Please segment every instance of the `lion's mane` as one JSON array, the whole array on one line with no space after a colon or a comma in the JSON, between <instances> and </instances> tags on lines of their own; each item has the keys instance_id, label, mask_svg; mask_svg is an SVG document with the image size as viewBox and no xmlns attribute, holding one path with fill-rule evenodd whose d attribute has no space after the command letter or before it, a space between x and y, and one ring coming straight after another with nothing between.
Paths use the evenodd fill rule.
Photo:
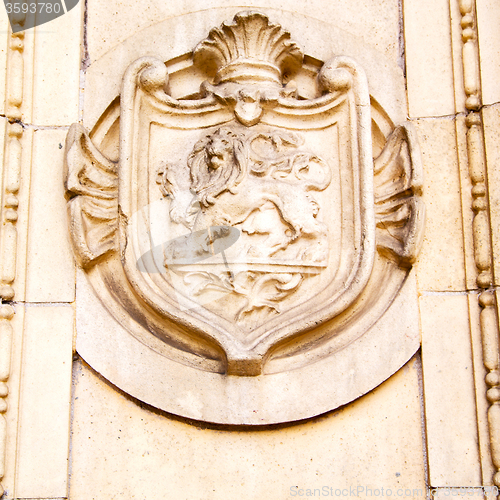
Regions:
<instances>
[{"instance_id":1,"label":"lion's mane","mask_svg":"<svg viewBox=\"0 0 500 500\"><path fill-rule=\"evenodd\" d=\"M191 191L198 196L199 202L206 207L215 203L215 198L224 192L229 190L232 191L242 180L246 172L246 162L243 142L235 133L230 130L225 128L221 128L214 133L198 141L195 145L188 159L188 165L190 169L191 179ZM214 141L223 141L227 142L227 149L228 157L225 164L216 169L210 168L211 146Z\"/></svg>"}]
</instances>

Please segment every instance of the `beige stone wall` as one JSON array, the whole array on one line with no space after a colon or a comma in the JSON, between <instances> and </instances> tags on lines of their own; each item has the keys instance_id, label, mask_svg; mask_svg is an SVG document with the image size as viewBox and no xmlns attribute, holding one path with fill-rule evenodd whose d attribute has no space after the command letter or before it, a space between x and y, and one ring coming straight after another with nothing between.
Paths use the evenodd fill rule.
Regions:
<instances>
[{"instance_id":1,"label":"beige stone wall","mask_svg":"<svg viewBox=\"0 0 500 500\"><path fill-rule=\"evenodd\" d=\"M500 464L498 402L498 313L495 305L500 268L499 132L500 128L500 5L492 0L404 0L365 1L279 0L237 2L228 0L162 2L158 0L83 1L65 16L16 36L11 34L4 9L0 6L0 134L2 163L1 292L4 301L0 309L0 397L0 469L6 499L132 500L285 499L319 489L324 496L371 498L370 490L390 490L396 498L424 498L432 488L492 486ZM85 278L73 259L63 183L64 145L70 124L80 122L91 128L103 110L92 112L88 99L108 94L86 76L113 47L126 46L128 37L163 20L203 10L218 20L221 8L233 15L245 7L262 11L280 23L280 11L303 21L303 32L297 35L302 44L315 43L311 18L344 30L359 41L360 58L368 45L402 69L406 78L407 118L416 128L423 158L426 223L423 246L409 277L416 282L422 348L403 368L368 394L331 412L303 421L259 427L214 425L175 416L141 403L115 387L83 361L76 352L76 282ZM183 33L162 33L172 50L183 45ZM159 42L152 38L144 56L154 54Z\"/></svg>"}]
</instances>

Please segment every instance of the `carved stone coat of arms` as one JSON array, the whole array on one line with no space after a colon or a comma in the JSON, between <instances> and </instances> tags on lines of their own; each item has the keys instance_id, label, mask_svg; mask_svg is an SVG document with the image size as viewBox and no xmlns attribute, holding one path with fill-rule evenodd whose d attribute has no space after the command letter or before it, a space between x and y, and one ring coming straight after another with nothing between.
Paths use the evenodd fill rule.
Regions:
<instances>
[{"instance_id":1,"label":"carved stone coat of arms","mask_svg":"<svg viewBox=\"0 0 500 500\"><path fill-rule=\"evenodd\" d=\"M407 124L394 127L376 145L372 142L378 126L371 113L373 105L363 68L343 54L322 62L304 54L286 30L261 13L243 12L209 32L189 56L168 61L146 56L132 63L125 73L114 119L101 118L89 136L81 125L72 126L66 143L66 182L71 232L77 257L101 303L136 349L103 330L99 341L109 346L108 361L98 352L95 364L109 380L134 396L167 411L214 422L253 424L292 420L316 414L352 400L391 375L385 372L359 389L348 388L351 371L367 357L377 357L376 345L388 342L398 351L398 332L386 340L383 333L367 334L397 298L417 254L424 210L420 198L422 184L418 146L412 128ZM307 410L299 409L323 383L338 387L336 397L322 396ZM408 359L386 360L390 349L383 346L378 364L391 364L391 374ZM197 92L181 93L183 79L201 78ZM374 339L356 351L353 345L366 334ZM330 376L325 362L336 366Z\"/></svg>"}]
</instances>

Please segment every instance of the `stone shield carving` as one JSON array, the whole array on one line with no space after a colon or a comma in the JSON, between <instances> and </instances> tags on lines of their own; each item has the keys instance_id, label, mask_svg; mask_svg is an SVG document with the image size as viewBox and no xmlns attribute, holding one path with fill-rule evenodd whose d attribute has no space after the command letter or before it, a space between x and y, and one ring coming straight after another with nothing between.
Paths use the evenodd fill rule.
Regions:
<instances>
[{"instance_id":1,"label":"stone shield carving","mask_svg":"<svg viewBox=\"0 0 500 500\"><path fill-rule=\"evenodd\" d=\"M394 308L417 252L422 233L423 207L420 198L422 183L417 140L409 124L399 125L374 145L374 130L379 127L372 117L370 94L363 69L348 56L335 56L323 63L305 56L288 32L261 13L243 12L214 30L180 63L145 56L132 63L124 75L115 125L105 128L106 116L96 126L92 135L101 139L98 148L81 125L71 127L66 146L68 208L75 253L101 303L119 324L117 335L102 329L98 342L111 348L107 354L89 354L84 340L81 351L85 359L121 388L148 403L174 413L208 421L241 424L263 424L304 418L346 403L374 387L401 366L418 345L415 334L405 347L405 327L391 334L390 348L397 350L393 361L384 359L389 347L381 347L378 364L390 364L361 388L353 389L352 370L376 343L384 342L384 311ZM338 375L327 382L338 387L335 397L322 396L305 411L299 401L324 383L325 363L335 365ZM203 75L197 93L183 93L183 80L191 74ZM119 135L118 157L105 151L112 151Z\"/></svg>"}]
</instances>

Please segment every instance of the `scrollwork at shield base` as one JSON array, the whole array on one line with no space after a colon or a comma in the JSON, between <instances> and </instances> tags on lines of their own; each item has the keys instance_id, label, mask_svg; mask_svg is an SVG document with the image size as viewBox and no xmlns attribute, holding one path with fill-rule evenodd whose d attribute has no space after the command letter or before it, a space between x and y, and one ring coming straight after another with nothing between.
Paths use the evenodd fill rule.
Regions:
<instances>
[{"instance_id":1,"label":"scrollwork at shield base","mask_svg":"<svg viewBox=\"0 0 500 500\"><path fill-rule=\"evenodd\" d=\"M172 96L168 80L177 78L175 70L169 75L170 63L147 57L133 63L123 78L119 116L111 125L103 119L93 131L102 141L95 146L83 126L73 124L66 142L66 183L71 231L76 255L103 306L119 321L118 336L132 349L135 341L149 349L156 360L150 365L138 356L133 363L137 378L149 377L175 396L154 396L129 374L116 374L110 361L96 361L97 369L120 387L140 399L173 413L210 421L257 424L304 418L347 402L374 387L368 380L364 389L347 389L355 363L348 357L357 344L383 342L389 310L393 310L420 246L424 214L420 155L415 134L410 124L394 126L384 114L382 125L371 116L369 88L362 68L344 55L315 66L286 31L258 12L245 12L212 31L194 50L188 67L206 75L197 94ZM289 404L284 389L291 383L318 391L315 373L327 373L331 364L337 364L331 384L341 387L338 397L305 411L295 409L281 415L269 398ZM182 399L182 391L195 394L202 382L215 395L194 406ZM119 158L105 156L115 140L119 120ZM381 139L372 137L373 127L393 130ZM389 351L387 346L380 348L381 364ZM398 333L390 334L392 344L398 349ZM412 339L404 359L419 342ZM225 412L213 408L225 404L233 410ZM185 376L171 376L176 366ZM241 390L251 398L243 404Z\"/></svg>"}]
</instances>

